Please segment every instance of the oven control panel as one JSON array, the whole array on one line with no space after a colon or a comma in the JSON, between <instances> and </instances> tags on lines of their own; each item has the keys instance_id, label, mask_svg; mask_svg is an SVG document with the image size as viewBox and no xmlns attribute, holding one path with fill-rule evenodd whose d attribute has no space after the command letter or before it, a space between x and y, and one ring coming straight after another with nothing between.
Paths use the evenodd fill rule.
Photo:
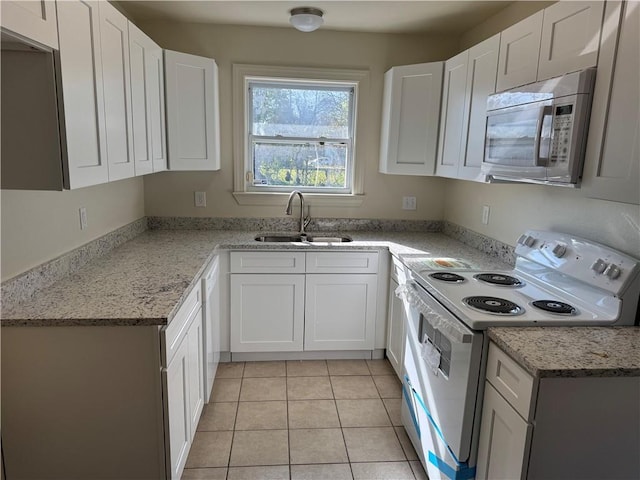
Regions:
<instances>
[{"instance_id":1,"label":"oven control panel","mask_svg":"<svg viewBox=\"0 0 640 480\"><path fill-rule=\"evenodd\" d=\"M572 278L606 290L616 295L623 293L631 282L640 274L640 261L603 245L571 235L554 232L528 230L517 240L516 251L518 258L523 257L531 261Z\"/></svg>"}]
</instances>

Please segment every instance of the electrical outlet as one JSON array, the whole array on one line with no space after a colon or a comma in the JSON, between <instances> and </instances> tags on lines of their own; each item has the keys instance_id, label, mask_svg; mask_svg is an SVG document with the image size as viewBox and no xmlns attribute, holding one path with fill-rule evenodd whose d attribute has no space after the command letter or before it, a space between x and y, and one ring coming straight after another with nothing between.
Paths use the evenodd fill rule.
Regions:
<instances>
[{"instance_id":1,"label":"electrical outlet","mask_svg":"<svg viewBox=\"0 0 640 480\"><path fill-rule=\"evenodd\" d=\"M482 209L482 224L487 225L489 224L490 206L486 205L484 205Z\"/></svg>"},{"instance_id":2,"label":"electrical outlet","mask_svg":"<svg viewBox=\"0 0 640 480\"><path fill-rule=\"evenodd\" d=\"M87 212L85 207L81 207L79 210L80 222L80 226L81 230L85 230L86 229L88 224L87 221Z\"/></svg>"},{"instance_id":3,"label":"electrical outlet","mask_svg":"<svg viewBox=\"0 0 640 480\"><path fill-rule=\"evenodd\" d=\"M198 207L206 207L206 192L194 192L195 206Z\"/></svg>"},{"instance_id":4,"label":"electrical outlet","mask_svg":"<svg viewBox=\"0 0 640 480\"><path fill-rule=\"evenodd\" d=\"M416 210L417 207L416 198L415 196L404 196L402 200L402 209L405 210Z\"/></svg>"}]
</instances>

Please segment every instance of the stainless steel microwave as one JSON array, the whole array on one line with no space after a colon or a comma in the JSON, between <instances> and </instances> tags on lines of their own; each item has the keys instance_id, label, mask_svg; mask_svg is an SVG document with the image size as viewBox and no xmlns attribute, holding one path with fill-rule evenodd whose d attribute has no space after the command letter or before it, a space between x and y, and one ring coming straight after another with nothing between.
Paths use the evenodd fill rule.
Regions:
<instances>
[{"instance_id":1,"label":"stainless steel microwave","mask_svg":"<svg viewBox=\"0 0 640 480\"><path fill-rule=\"evenodd\" d=\"M581 176L584 159L593 88L595 80L595 67L491 95L487 99L487 116L484 157L481 169L489 182L522 182L574 186L578 183Z\"/></svg>"}]
</instances>

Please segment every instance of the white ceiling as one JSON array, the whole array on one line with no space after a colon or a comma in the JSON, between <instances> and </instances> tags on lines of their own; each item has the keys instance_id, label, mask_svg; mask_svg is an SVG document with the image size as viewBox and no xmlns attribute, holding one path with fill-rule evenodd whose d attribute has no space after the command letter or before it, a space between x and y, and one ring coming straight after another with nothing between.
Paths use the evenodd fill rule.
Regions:
<instances>
[{"instance_id":1,"label":"white ceiling","mask_svg":"<svg viewBox=\"0 0 640 480\"><path fill-rule=\"evenodd\" d=\"M123 0L116 2L135 21L158 19L168 19L187 22L279 27L289 27L289 9L296 7L307 6L319 8L324 11L324 25L321 29L364 32L405 33L440 33L459 34L470 29L509 5L511 1L418 1L386 1L350 0L308 1L304 0L288 1L260 1L250 0L220 1L216 0L202 1L181 0L171 1Z\"/></svg>"}]
</instances>

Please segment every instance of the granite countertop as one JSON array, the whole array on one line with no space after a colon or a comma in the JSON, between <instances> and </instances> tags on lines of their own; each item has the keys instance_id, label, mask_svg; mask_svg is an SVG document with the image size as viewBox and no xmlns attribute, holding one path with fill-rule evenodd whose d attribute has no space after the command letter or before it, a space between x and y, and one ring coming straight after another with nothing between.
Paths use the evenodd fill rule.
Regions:
<instances>
[{"instance_id":1,"label":"granite countertop","mask_svg":"<svg viewBox=\"0 0 640 480\"><path fill-rule=\"evenodd\" d=\"M493 327L488 329L489 338L534 377L574 377L597 376L601 377L622 376L640 376L640 327Z\"/></svg>"},{"instance_id":2,"label":"granite countertop","mask_svg":"<svg viewBox=\"0 0 640 480\"><path fill-rule=\"evenodd\" d=\"M192 230L148 230L105 255L94 260L73 274L38 292L33 298L19 304L2 306L2 326L36 326L165 325L169 323L217 250L235 249L240 250L305 250L310 249L355 250L389 249L393 254L422 254L462 258L480 268L493 269L509 269L509 265L501 261L440 233L392 232L340 232L350 235L355 241L343 244L273 243L261 243L254 240L256 233L248 231Z\"/></svg>"}]
</instances>

